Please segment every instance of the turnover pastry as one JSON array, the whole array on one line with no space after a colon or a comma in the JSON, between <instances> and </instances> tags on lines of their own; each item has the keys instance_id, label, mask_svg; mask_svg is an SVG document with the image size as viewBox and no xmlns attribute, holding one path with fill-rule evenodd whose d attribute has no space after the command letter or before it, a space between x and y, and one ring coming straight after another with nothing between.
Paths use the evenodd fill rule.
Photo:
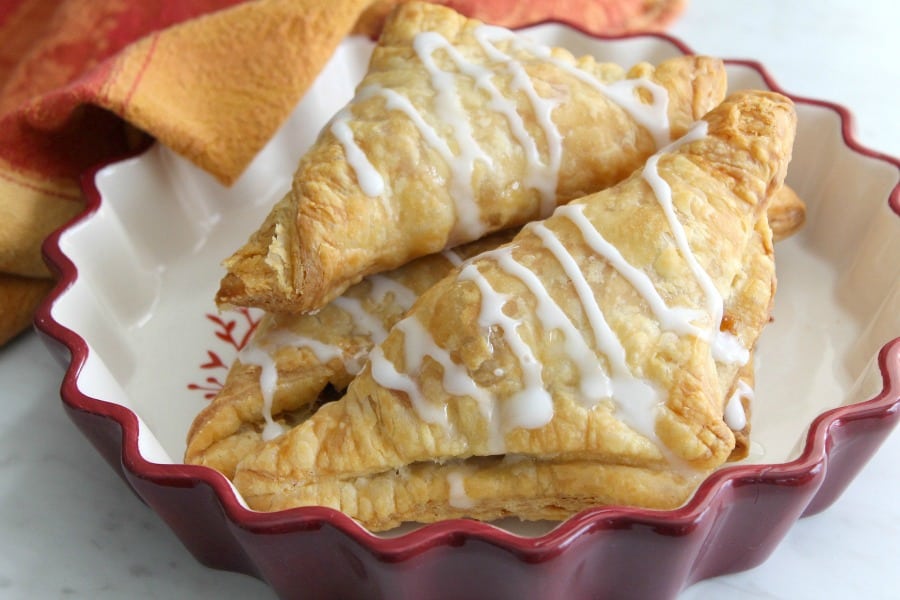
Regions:
<instances>
[{"instance_id":1,"label":"turnover pastry","mask_svg":"<svg viewBox=\"0 0 900 600\"><path fill-rule=\"evenodd\" d=\"M726 100L673 145L652 156L644 167L619 185L558 208L550 218L526 226L510 243L471 259L426 291L377 347L343 398L324 405L299 425L261 447L238 464L233 481L252 509L273 510L305 505L333 506L376 531L407 521L429 521L460 516L490 519L514 514L525 519L560 519L588 506L616 503L669 509L683 503L703 477L727 460L736 446L735 434L724 418L760 332L768 320L775 284L771 237L765 214L767 201L781 185L789 160L796 121L791 101L773 92L742 92Z\"/></svg>"},{"instance_id":2,"label":"turnover pastry","mask_svg":"<svg viewBox=\"0 0 900 600\"><path fill-rule=\"evenodd\" d=\"M556 205L622 181L659 147L684 133L688 126L722 100L726 85L726 73L720 60L694 56L669 59L655 68L643 62L626 73L621 67L586 57L576 59L565 49L541 47L510 31L467 19L445 7L413 2L400 6L388 21L353 100L335 116L297 166L291 191L277 204L250 240L225 262L226 272L216 297L220 305L255 306L278 312L305 312L320 308L367 274L392 269L416 258L548 215Z\"/></svg>"},{"instance_id":3,"label":"turnover pastry","mask_svg":"<svg viewBox=\"0 0 900 600\"><path fill-rule=\"evenodd\" d=\"M511 238L514 232L507 230L457 248L421 258L386 273L371 275L314 314L266 313L246 349L242 351L231 367L223 388L208 406L196 417L188 434L185 462L213 467L231 478L238 461L262 443L305 419L322 403L339 397L367 359L369 351L403 315L421 293L448 273L453 266L479 252L493 249ZM804 203L785 185L770 200L767 212L773 240L785 239L797 231L804 221ZM739 438L730 460L744 458L749 448L749 399L753 385L752 363L748 363L739 386L731 390L730 424ZM734 310L726 304L726 317Z\"/></svg>"}]
</instances>

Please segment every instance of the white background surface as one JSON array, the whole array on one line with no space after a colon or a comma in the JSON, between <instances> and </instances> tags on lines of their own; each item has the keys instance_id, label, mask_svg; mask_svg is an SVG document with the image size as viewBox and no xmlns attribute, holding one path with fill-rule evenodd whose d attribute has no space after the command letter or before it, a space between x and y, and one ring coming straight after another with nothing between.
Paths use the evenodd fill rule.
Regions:
<instances>
[{"instance_id":1,"label":"white background surface","mask_svg":"<svg viewBox=\"0 0 900 600\"><path fill-rule=\"evenodd\" d=\"M33 333L27 333L0 351L0 598L271 598L268 587L246 576L213 571L199 565L161 521L132 495L64 415L57 394L63 371ZM900 88L900 1L835 0L689 0L686 11L669 31L698 52L730 58L752 58L765 64L776 81L789 93L839 102L854 112L858 141L874 149L900 157L900 118L897 113ZM798 522L766 563L750 571L697 584L679 596L684 600L712 598L746 599L769 598L895 598L900 596L900 462L900 430L895 432L843 496L823 514Z\"/></svg>"}]
</instances>

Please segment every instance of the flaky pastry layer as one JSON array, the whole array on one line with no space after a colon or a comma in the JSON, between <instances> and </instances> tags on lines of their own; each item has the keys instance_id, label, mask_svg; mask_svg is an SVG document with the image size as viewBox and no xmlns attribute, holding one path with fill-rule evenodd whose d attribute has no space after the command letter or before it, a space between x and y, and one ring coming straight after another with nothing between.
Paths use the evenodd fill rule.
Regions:
<instances>
[{"instance_id":1,"label":"flaky pastry layer","mask_svg":"<svg viewBox=\"0 0 900 600\"><path fill-rule=\"evenodd\" d=\"M664 143L677 137L725 97L725 68L719 59L691 56L674 58L654 67L642 63L629 70L555 48L545 54L514 36L433 4L412 2L402 5L387 23L354 99L323 132L298 165L291 190L274 208L249 241L224 262L227 271L216 297L220 305L254 306L277 312L308 312L322 307L365 275L395 268L413 259L545 216L554 205L606 188L630 175L658 146L655 129L666 129ZM625 78L645 81L636 90L620 87ZM662 107L661 115L647 114L651 101ZM620 84L615 94L605 87Z\"/></svg>"}]
</instances>

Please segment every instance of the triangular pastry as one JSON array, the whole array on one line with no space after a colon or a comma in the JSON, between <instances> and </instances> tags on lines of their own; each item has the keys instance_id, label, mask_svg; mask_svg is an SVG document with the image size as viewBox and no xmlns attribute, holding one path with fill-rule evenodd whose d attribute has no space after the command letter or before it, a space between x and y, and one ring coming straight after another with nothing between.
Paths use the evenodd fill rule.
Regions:
<instances>
[{"instance_id":1,"label":"triangular pastry","mask_svg":"<svg viewBox=\"0 0 900 600\"><path fill-rule=\"evenodd\" d=\"M780 188L790 157L796 120L789 99L771 92L742 92L729 97L673 145L652 156L644 167L617 186L561 207L548 219L528 225L510 243L469 260L425 292L375 349L343 398L327 404L285 434L262 446L238 464L233 481L252 509L275 510L304 505L326 505L341 510L376 531L407 521L429 521L460 516L490 519L513 514L524 519L558 519L589 506L611 503L670 509L683 503L707 474L727 460L736 446L735 434L725 421L727 405L736 396L759 333L768 320L775 285L771 238L764 211L769 198Z\"/></svg>"},{"instance_id":2,"label":"triangular pastry","mask_svg":"<svg viewBox=\"0 0 900 600\"><path fill-rule=\"evenodd\" d=\"M724 98L727 77L721 60L693 55L669 59L655 68L642 62L626 73L621 67L586 57L576 59L566 50L537 45L510 31L467 19L448 8L413 1L399 7L388 21L353 100L334 117L300 161L290 190L246 243L224 262L226 272L215 299L221 305L254 306L277 312L306 312L320 308L367 274L389 270L419 257L548 215L557 204L603 189L626 177L657 149L685 132L686 128Z\"/></svg>"},{"instance_id":3,"label":"triangular pastry","mask_svg":"<svg viewBox=\"0 0 900 600\"><path fill-rule=\"evenodd\" d=\"M493 249L512 238L513 232L508 230L450 250L420 258L391 271L369 276L316 313L264 313L251 340L232 365L223 387L208 406L196 416L188 433L185 463L210 466L231 477L237 462L263 442L304 420L322 403L338 398L365 362L371 349L402 316L420 294L450 271L453 266L479 252ZM803 202L785 185L770 200L767 212L773 240L782 239L794 233L803 222ZM730 396L737 394L732 411L743 425L733 428L739 441L729 460L744 458L749 450L749 396L753 380L752 363L747 364L738 388L732 387ZM729 319L741 309L745 294L738 289L725 305L725 319ZM757 255L748 253L744 270L773 268L770 258L760 265L757 258L772 255L770 250ZM766 274L761 271L758 277L747 277L748 281L761 280ZM733 383L727 377L724 386Z\"/></svg>"}]
</instances>

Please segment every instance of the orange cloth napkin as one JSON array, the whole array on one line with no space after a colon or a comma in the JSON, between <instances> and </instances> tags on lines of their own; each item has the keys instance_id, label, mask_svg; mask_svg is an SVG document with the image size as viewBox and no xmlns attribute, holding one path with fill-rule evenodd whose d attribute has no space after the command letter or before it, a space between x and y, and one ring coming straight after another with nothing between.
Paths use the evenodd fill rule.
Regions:
<instances>
[{"instance_id":1,"label":"orange cloth napkin","mask_svg":"<svg viewBox=\"0 0 900 600\"><path fill-rule=\"evenodd\" d=\"M32 312L52 286L52 276L41 258L40 245L48 234L81 212L83 204L78 178L85 169L159 140L227 184L233 182L286 118L343 37L352 32L376 36L386 15L399 0L145 0L6 0L0 3L0 345L30 325ZM681 12L685 0L437 0L467 15L511 28L551 19L570 22L598 35L661 29Z\"/></svg>"}]
</instances>

